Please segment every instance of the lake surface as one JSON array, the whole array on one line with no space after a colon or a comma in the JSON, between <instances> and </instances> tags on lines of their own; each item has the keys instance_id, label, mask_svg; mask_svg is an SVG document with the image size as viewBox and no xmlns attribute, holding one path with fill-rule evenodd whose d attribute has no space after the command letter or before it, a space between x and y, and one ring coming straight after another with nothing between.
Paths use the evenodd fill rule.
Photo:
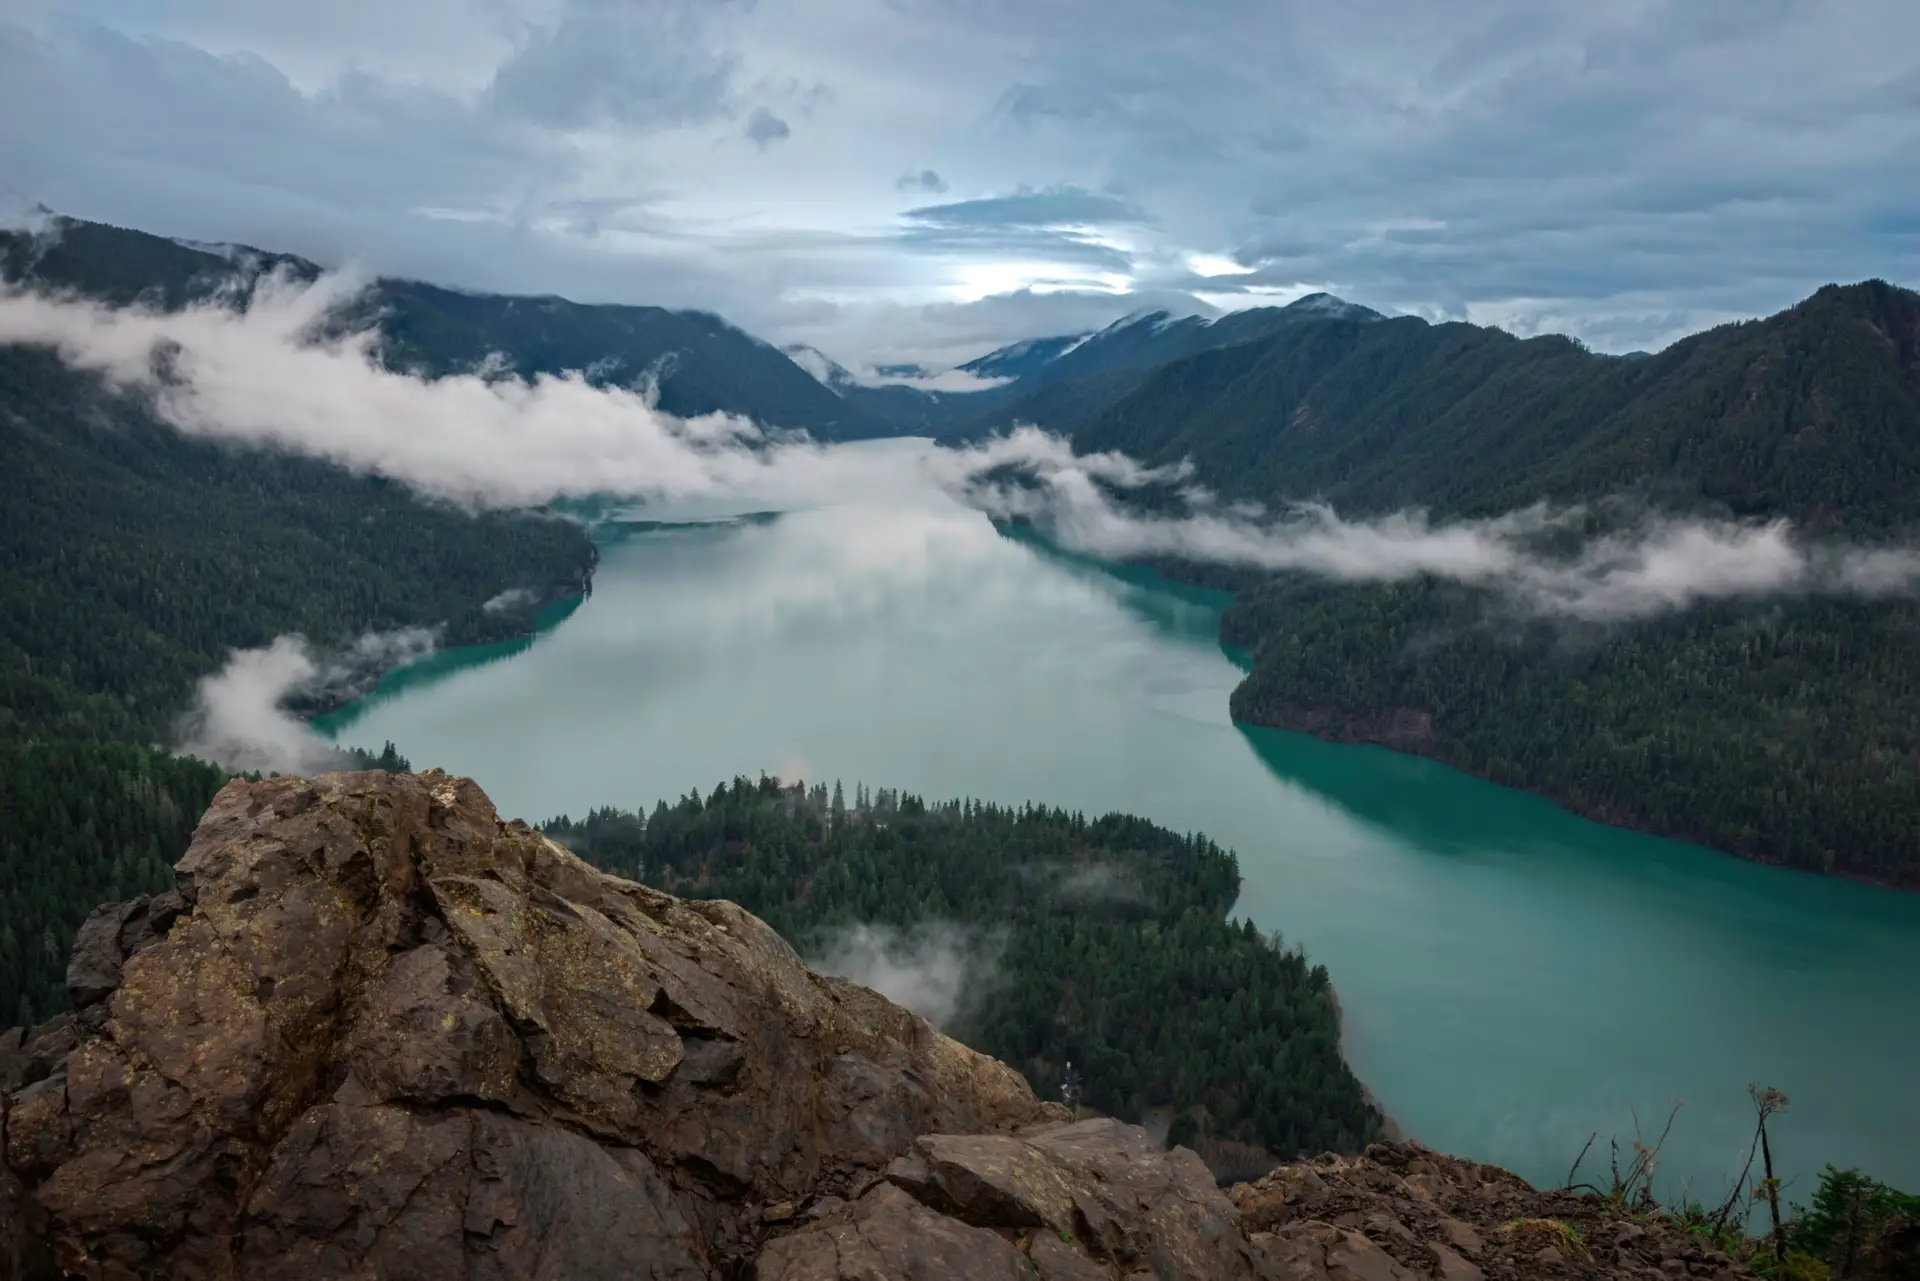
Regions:
<instances>
[{"instance_id":1,"label":"lake surface","mask_svg":"<svg viewBox=\"0 0 1920 1281\"><path fill-rule=\"evenodd\" d=\"M1656 1134L1675 1098L1687 1101L1664 1151L1662 1188L1717 1201L1740 1168L1752 1131L1745 1084L1764 1080L1793 1100L1771 1128L1774 1149L1803 1201L1822 1162L1854 1166L1920 1192L1920 897L1750 865L1694 847L1608 828L1420 759L1232 724L1226 705L1241 672L1215 639L1222 596L1078 560L997 531L978 512L926 495L789 512L773 520L606 530L593 595L530 641L439 655L322 722L326 732L477 778L504 813L536 820L607 804L639 809L740 774L870 783L921 793L1138 813L1180 830L1201 830L1238 853L1245 882L1239 912L1301 944L1330 969L1346 1010L1348 1057L1388 1110L1418 1140L1557 1184L1591 1131L1601 1134L1583 1174L1604 1175L1609 1134L1630 1150L1634 1112Z\"/></svg>"}]
</instances>

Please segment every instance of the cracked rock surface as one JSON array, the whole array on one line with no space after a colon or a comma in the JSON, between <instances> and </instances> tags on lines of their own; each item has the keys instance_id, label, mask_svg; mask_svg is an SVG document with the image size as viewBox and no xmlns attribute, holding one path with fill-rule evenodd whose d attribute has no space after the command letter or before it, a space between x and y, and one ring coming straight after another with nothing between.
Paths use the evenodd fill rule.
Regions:
<instances>
[{"instance_id":1,"label":"cracked rock surface","mask_svg":"<svg viewBox=\"0 0 1920 1281\"><path fill-rule=\"evenodd\" d=\"M1051 1116L1012 1069L963 1047L863 987L814 975L766 925L729 903L684 901L598 872L521 822L502 823L477 785L445 775L367 772L229 784L214 801L177 869L179 894L98 909L81 929L69 978L77 1011L50 1025L0 1040L6 1147L0 1209L45 1265L101 1276L634 1277L721 1276L752 1258L773 1229L761 1208L864 1188L921 1133L1009 1129Z\"/></svg>"}]
</instances>

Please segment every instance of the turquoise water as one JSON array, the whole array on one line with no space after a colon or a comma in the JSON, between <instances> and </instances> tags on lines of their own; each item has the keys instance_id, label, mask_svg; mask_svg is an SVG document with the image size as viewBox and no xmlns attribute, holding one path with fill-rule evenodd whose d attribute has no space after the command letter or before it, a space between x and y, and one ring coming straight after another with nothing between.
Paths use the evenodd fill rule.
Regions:
<instances>
[{"instance_id":1,"label":"turquoise water","mask_svg":"<svg viewBox=\"0 0 1920 1281\"><path fill-rule=\"evenodd\" d=\"M1240 910L1329 965L1347 1014L1348 1055L1387 1109L1413 1136L1444 1150L1506 1165L1539 1182L1558 1182L1591 1131L1601 1132L1586 1172L1604 1171L1608 1135L1631 1140L1634 1110L1657 1133L1674 1098L1686 1100L1662 1162L1662 1188L1717 1200L1740 1167L1751 1132L1745 1084L1758 1079L1786 1091L1793 1104L1773 1125L1774 1149L1803 1200L1822 1162L1856 1166L1920 1191L1920 897L1785 872L1580 820L1542 800L1390 752L1233 725L1225 710L1241 671L1216 641L1221 596L1048 551L950 503L850 504L728 524L631 526L604 543L593 595L530 641L437 655L322 722L327 732L478 778L506 814L537 820L601 805L642 806L743 773L866 782L923 793L1132 811L1235 848L1245 876Z\"/></svg>"}]
</instances>

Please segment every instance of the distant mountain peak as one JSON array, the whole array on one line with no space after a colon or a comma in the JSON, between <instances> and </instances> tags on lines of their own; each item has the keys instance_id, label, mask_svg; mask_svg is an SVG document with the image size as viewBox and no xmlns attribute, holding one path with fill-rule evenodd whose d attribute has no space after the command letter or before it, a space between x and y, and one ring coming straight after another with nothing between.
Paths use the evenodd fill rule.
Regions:
<instances>
[{"instance_id":1,"label":"distant mountain peak","mask_svg":"<svg viewBox=\"0 0 1920 1281\"><path fill-rule=\"evenodd\" d=\"M790 344L780 349L785 355L828 389L843 397L847 389L861 385L853 373L818 349L806 344Z\"/></svg>"},{"instance_id":2,"label":"distant mountain peak","mask_svg":"<svg viewBox=\"0 0 1920 1281\"><path fill-rule=\"evenodd\" d=\"M1093 337L1093 331L1022 340L1002 347L958 366L959 370L985 378L1021 378L1038 371Z\"/></svg>"},{"instance_id":3,"label":"distant mountain peak","mask_svg":"<svg viewBox=\"0 0 1920 1281\"><path fill-rule=\"evenodd\" d=\"M1327 292L1321 291L1306 295L1280 309L1292 313L1312 313L1340 319L1383 319L1383 314L1370 308L1347 301Z\"/></svg>"},{"instance_id":4,"label":"distant mountain peak","mask_svg":"<svg viewBox=\"0 0 1920 1281\"><path fill-rule=\"evenodd\" d=\"M1171 319L1171 313L1163 308L1151 308L1139 310L1126 314L1106 327L1105 333L1133 327L1143 324Z\"/></svg>"}]
</instances>

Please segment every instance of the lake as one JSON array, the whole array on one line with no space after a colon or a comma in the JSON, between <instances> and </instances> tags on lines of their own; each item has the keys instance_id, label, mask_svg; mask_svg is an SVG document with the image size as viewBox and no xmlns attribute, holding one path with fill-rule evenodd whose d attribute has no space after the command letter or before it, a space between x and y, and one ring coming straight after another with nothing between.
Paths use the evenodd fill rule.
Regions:
<instances>
[{"instance_id":1,"label":"lake","mask_svg":"<svg viewBox=\"0 0 1920 1281\"><path fill-rule=\"evenodd\" d=\"M858 500L735 522L604 527L594 593L527 641L438 655L321 722L323 731L478 779L505 814L536 820L610 804L637 809L740 774L869 783L923 794L1139 813L1178 830L1200 830L1238 853L1245 882L1238 910L1326 963L1344 1002L1348 1057L1390 1114L1423 1143L1558 1183L1591 1131L1601 1135L1582 1173L1604 1176L1608 1135L1630 1150L1635 1113L1656 1134L1674 1099L1686 1100L1664 1152L1661 1188L1717 1201L1739 1170L1752 1132L1747 1082L1776 1085L1793 1101L1771 1127L1774 1150L1804 1201L1820 1164L1851 1165L1920 1192L1920 897L1757 866L1687 845L1609 828L1424 760L1233 724L1226 710L1241 670L1216 641L1222 596L1063 555L936 495ZM647 509L654 522L717 514Z\"/></svg>"}]
</instances>

